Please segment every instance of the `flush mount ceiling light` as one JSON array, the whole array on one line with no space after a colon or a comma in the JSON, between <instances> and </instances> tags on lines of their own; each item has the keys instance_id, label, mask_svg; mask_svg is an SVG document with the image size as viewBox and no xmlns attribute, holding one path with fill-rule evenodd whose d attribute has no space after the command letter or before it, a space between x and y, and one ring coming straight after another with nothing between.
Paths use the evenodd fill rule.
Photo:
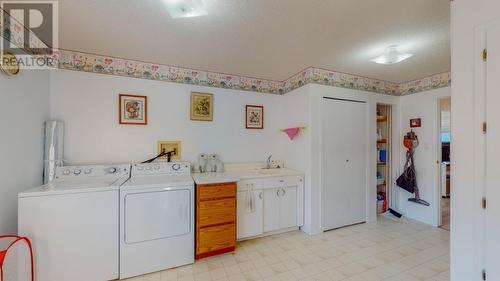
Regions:
<instances>
[{"instance_id":1,"label":"flush mount ceiling light","mask_svg":"<svg viewBox=\"0 0 500 281\"><path fill-rule=\"evenodd\" d=\"M371 60L372 61L376 63L381 64L387 65L396 64L413 56L413 54L405 53L403 53L397 50L397 46L393 45L388 47L387 47L383 54Z\"/></svg>"},{"instance_id":2,"label":"flush mount ceiling light","mask_svg":"<svg viewBox=\"0 0 500 281\"><path fill-rule=\"evenodd\" d=\"M163 0L166 6L168 12L172 18L196 17L199 16L207 15L207 12L203 3L202 0Z\"/></svg>"}]
</instances>

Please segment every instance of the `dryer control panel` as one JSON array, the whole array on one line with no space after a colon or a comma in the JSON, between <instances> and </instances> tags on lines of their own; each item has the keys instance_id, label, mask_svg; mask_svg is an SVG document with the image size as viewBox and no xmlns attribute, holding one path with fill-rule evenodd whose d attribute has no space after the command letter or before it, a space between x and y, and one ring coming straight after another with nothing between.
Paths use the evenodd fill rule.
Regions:
<instances>
[{"instance_id":1,"label":"dryer control panel","mask_svg":"<svg viewBox=\"0 0 500 281\"><path fill-rule=\"evenodd\" d=\"M87 177L87 178L110 177L114 177L118 178L123 176L127 176L130 172L130 164L121 164L119 165L95 165L73 166L64 166L56 168L56 175L55 179L60 180L70 179L75 178L82 178Z\"/></svg>"},{"instance_id":2,"label":"dryer control panel","mask_svg":"<svg viewBox=\"0 0 500 281\"><path fill-rule=\"evenodd\" d=\"M134 164L132 167L132 176L143 175L158 175L167 174L165 175L174 174L180 174L189 175L191 172L191 167L190 163L186 162L172 162L158 161L158 162L139 164Z\"/></svg>"}]
</instances>

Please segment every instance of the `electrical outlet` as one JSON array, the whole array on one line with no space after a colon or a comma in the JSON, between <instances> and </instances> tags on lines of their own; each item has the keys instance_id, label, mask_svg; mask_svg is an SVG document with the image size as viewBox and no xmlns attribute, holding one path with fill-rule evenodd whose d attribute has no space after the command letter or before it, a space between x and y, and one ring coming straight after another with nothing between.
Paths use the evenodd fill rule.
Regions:
<instances>
[{"instance_id":1,"label":"electrical outlet","mask_svg":"<svg viewBox=\"0 0 500 281\"><path fill-rule=\"evenodd\" d=\"M174 151L174 154L172 154L172 159L177 159L177 160L181 159L181 141L158 141L157 149L158 153L159 154L163 152L167 152ZM160 158L165 159L168 158L165 156Z\"/></svg>"}]
</instances>

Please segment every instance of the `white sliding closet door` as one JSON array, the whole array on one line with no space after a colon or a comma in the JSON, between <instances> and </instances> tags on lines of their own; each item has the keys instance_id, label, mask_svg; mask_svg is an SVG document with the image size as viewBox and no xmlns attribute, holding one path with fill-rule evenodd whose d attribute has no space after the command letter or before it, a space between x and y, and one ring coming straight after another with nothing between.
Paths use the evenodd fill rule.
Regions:
<instances>
[{"instance_id":1,"label":"white sliding closet door","mask_svg":"<svg viewBox=\"0 0 500 281\"><path fill-rule=\"evenodd\" d=\"M366 206L367 146L367 105L363 102L323 98L322 103L322 126L323 166L322 170L323 188L322 202L323 216L323 230L329 230L366 221Z\"/></svg>"},{"instance_id":2,"label":"white sliding closet door","mask_svg":"<svg viewBox=\"0 0 500 281\"><path fill-rule=\"evenodd\" d=\"M487 35L487 43L488 55L487 62L486 117L487 122L486 145L486 189L487 207L485 211L485 253L487 280L500 280L500 268L499 263L500 243L498 242L500 235L500 166L498 162L500 158L500 113L499 115L500 102L500 23L488 28Z\"/></svg>"}]
</instances>

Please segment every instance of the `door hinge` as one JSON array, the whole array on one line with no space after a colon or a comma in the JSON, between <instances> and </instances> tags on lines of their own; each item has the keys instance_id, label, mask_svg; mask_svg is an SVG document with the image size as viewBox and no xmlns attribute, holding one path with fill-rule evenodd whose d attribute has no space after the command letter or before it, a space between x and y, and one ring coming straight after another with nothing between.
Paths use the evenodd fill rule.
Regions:
<instances>
[{"instance_id":1,"label":"door hinge","mask_svg":"<svg viewBox=\"0 0 500 281\"><path fill-rule=\"evenodd\" d=\"M483 122L482 124L482 128L483 134L486 134L487 132L487 122Z\"/></svg>"},{"instance_id":2,"label":"door hinge","mask_svg":"<svg viewBox=\"0 0 500 281\"><path fill-rule=\"evenodd\" d=\"M488 61L487 60L487 57L488 53L486 47L484 50L483 48L482 57L484 62Z\"/></svg>"},{"instance_id":3,"label":"door hinge","mask_svg":"<svg viewBox=\"0 0 500 281\"><path fill-rule=\"evenodd\" d=\"M486 271L487 270L483 269L482 274L482 280L487 280Z\"/></svg>"},{"instance_id":4,"label":"door hinge","mask_svg":"<svg viewBox=\"0 0 500 281\"><path fill-rule=\"evenodd\" d=\"M483 197L482 200L482 208L485 209L486 209L487 205L487 201L486 197Z\"/></svg>"}]
</instances>

